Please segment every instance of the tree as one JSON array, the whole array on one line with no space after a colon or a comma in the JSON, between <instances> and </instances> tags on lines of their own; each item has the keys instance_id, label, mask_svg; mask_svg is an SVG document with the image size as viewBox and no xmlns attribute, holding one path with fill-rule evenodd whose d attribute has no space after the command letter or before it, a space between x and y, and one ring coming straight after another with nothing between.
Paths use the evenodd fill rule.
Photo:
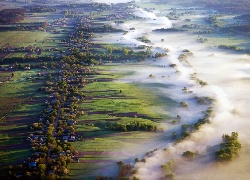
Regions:
<instances>
[{"instance_id":1,"label":"tree","mask_svg":"<svg viewBox=\"0 0 250 180\"><path fill-rule=\"evenodd\" d=\"M216 158L216 160L220 162L224 162L231 161L239 155L239 150L241 149L241 145L239 141L238 140L238 133L236 132L232 132L231 135L232 136L225 134L222 136L223 142L222 144L221 142L221 149L217 150L215 154Z\"/></svg>"},{"instance_id":2,"label":"tree","mask_svg":"<svg viewBox=\"0 0 250 180\"><path fill-rule=\"evenodd\" d=\"M113 50L113 48L112 47L108 47L108 49L107 49L110 54L112 54Z\"/></svg>"},{"instance_id":3,"label":"tree","mask_svg":"<svg viewBox=\"0 0 250 180\"><path fill-rule=\"evenodd\" d=\"M38 167L39 172L41 173L45 173L46 171L46 164L39 164Z\"/></svg>"},{"instance_id":4,"label":"tree","mask_svg":"<svg viewBox=\"0 0 250 180\"><path fill-rule=\"evenodd\" d=\"M118 164L116 165L121 166L125 164L121 161L120 161L116 163Z\"/></svg>"},{"instance_id":5,"label":"tree","mask_svg":"<svg viewBox=\"0 0 250 180\"><path fill-rule=\"evenodd\" d=\"M183 152L182 156L188 159L193 159L195 157L195 153L191 151L187 151Z\"/></svg>"},{"instance_id":6,"label":"tree","mask_svg":"<svg viewBox=\"0 0 250 180\"><path fill-rule=\"evenodd\" d=\"M57 175L55 174L49 174L47 177L48 180L54 180L58 179Z\"/></svg>"},{"instance_id":7,"label":"tree","mask_svg":"<svg viewBox=\"0 0 250 180\"><path fill-rule=\"evenodd\" d=\"M48 152L48 147L46 146L40 146L39 151L46 153Z\"/></svg>"},{"instance_id":8,"label":"tree","mask_svg":"<svg viewBox=\"0 0 250 180\"><path fill-rule=\"evenodd\" d=\"M63 151L62 147L59 145L57 145L57 146L53 148L52 152L53 152L57 154Z\"/></svg>"},{"instance_id":9,"label":"tree","mask_svg":"<svg viewBox=\"0 0 250 180\"><path fill-rule=\"evenodd\" d=\"M124 48L123 51L123 55L126 56L128 55L129 51L128 49Z\"/></svg>"},{"instance_id":10,"label":"tree","mask_svg":"<svg viewBox=\"0 0 250 180\"><path fill-rule=\"evenodd\" d=\"M52 75L50 74L48 74L46 78L47 79L52 79Z\"/></svg>"}]
</instances>

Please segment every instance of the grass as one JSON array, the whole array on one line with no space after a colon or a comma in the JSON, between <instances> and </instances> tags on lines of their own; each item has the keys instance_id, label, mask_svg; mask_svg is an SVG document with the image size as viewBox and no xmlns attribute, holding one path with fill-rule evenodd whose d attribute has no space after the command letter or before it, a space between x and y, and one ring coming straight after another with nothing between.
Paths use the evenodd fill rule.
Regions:
<instances>
[{"instance_id":1,"label":"grass","mask_svg":"<svg viewBox=\"0 0 250 180\"><path fill-rule=\"evenodd\" d=\"M37 82L33 82L27 79L29 77L35 77L40 70L32 69L33 70L17 71L13 71L14 75L8 82L4 82L0 87L0 117L2 121L0 124L0 167L1 175L3 171L5 166L2 165L7 164L16 164L20 160L25 160L29 156L31 152L30 148L27 148L28 144L24 141L31 132L29 126L32 122L37 121L37 117L42 109L43 102L39 98L46 96L37 91L38 89L43 83L42 81ZM0 76L6 76L12 73L4 73Z\"/></svg>"},{"instance_id":2,"label":"grass","mask_svg":"<svg viewBox=\"0 0 250 180\"><path fill-rule=\"evenodd\" d=\"M139 132L118 132L104 131L103 135L98 132L93 135L101 135L103 136L93 138L95 139L82 141L77 141L73 143L74 147L79 151L90 152L125 152L127 147L128 148L131 146L132 149L135 144L145 140L146 141L150 138L154 137L156 135L155 133Z\"/></svg>"},{"instance_id":3,"label":"grass","mask_svg":"<svg viewBox=\"0 0 250 180\"><path fill-rule=\"evenodd\" d=\"M86 138L101 137L107 135L114 134L115 132L107 130L106 131L104 130L100 130L98 127L98 130L94 130L90 131L92 130L85 131L87 130L83 131L83 137Z\"/></svg>"},{"instance_id":4,"label":"grass","mask_svg":"<svg viewBox=\"0 0 250 180\"><path fill-rule=\"evenodd\" d=\"M135 112L144 114L148 114L150 116L159 118L159 116L153 112L150 112L150 106L156 105L154 103L157 97L152 95L152 92L149 91L141 88L139 86L132 84L128 84L116 82L95 82L88 85L84 88L84 92L89 96L93 97L98 96L106 96L110 98L108 98L93 100L92 99L93 103L88 103L88 108L92 108L95 110L105 110L114 111L118 113L121 112ZM86 104L83 104L81 106L85 108ZM119 96L123 96L126 98L125 99L121 97L120 99ZM117 98L119 99L114 99L115 96L119 97ZM98 91L103 91L101 92Z\"/></svg>"},{"instance_id":5,"label":"grass","mask_svg":"<svg viewBox=\"0 0 250 180\"><path fill-rule=\"evenodd\" d=\"M8 79L6 78L12 75L10 74L12 73L0 73L0 82L2 82Z\"/></svg>"},{"instance_id":6,"label":"grass","mask_svg":"<svg viewBox=\"0 0 250 180\"><path fill-rule=\"evenodd\" d=\"M132 121L148 122L153 123L150 119L161 118L161 116L150 109L159 102L161 103L157 96L152 95L153 93L145 88L138 86L135 84L128 84L113 81L109 82L94 82L89 84L82 89L89 99L78 105L85 111L85 114L78 119L77 132L81 132L84 139L83 141L77 141L73 143L75 149L80 152L84 152L84 156L80 158L80 161L87 161L87 163L77 163L71 165L71 173L70 177L76 179L87 178L93 179L96 175L101 175L100 171L106 166L102 164L103 160L107 166L107 164L114 166L116 168L116 162L123 159L131 158L131 155L140 149L140 145L141 143L150 141L159 135L158 133L153 133L137 131L131 132L125 132L111 131L104 127L111 123L118 122L127 124ZM100 71L102 75L97 75L92 79L105 78L111 78L115 80L128 75L132 75L133 71L122 71L116 70L116 65L108 65L104 66L99 66L95 67ZM149 119L145 118L133 117L119 117L108 115L107 113L101 114L87 114L96 111L113 111L113 113L121 113L136 112L139 114L145 114ZM88 152L93 152L92 154L88 154Z\"/></svg>"},{"instance_id":7,"label":"grass","mask_svg":"<svg viewBox=\"0 0 250 180\"><path fill-rule=\"evenodd\" d=\"M43 49L56 48L61 48L65 49L68 47L66 47L62 44L60 44L60 41L65 38L68 34L69 33L62 32L59 34L54 34L49 32L39 31L8 31L6 32L0 32L0 47L8 46L19 47L25 47L30 46L43 47ZM14 53L10 53L9 55L5 56L5 58L22 57L26 57L24 56L28 53L26 52L18 52ZM47 52L43 51L40 55L36 55L38 54L36 52L31 55L33 56L40 56L38 57L45 56L50 56L52 53L55 54L59 52ZM72 31L72 27L65 27L64 30ZM63 30L61 29L62 28L57 27L54 29L59 30Z\"/></svg>"},{"instance_id":8,"label":"grass","mask_svg":"<svg viewBox=\"0 0 250 180\"><path fill-rule=\"evenodd\" d=\"M10 164L10 162L15 162L22 159L22 160L26 158L30 155L31 151L31 149L30 149L24 148L26 149L20 149L12 151L8 150L0 151L0 166L7 165L5 164Z\"/></svg>"},{"instance_id":9,"label":"grass","mask_svg":"<svg viewBox=\"0 0 250 180\"><path fill-rule=\"evenodd\" d=\"M4 146L9 145L16 144L20 143L20 140L24 137L19 137L19 140L9 140L8 138L8 140L5 138L0 138L0 146Z\"/></svg>"},{"instance_id":10,"label":"grass","mask_svg":"<svg viewBox=\"0 0 250 180\"><path fill-rule=\"evenodd\" d=\"M250 38L235 36L237 37L230 37L222 35L207 35L208 40L207 43L215 46L224 45L231 45L229 46L234 45L238 47L238 48L249 49L249 44L250 46L249 39Z\"/></svg>"},{"instance_id":11,"label":"grass","mask_svg":"<svg viewBox=\"0 0 250 180\"><path fill-rule=\"evenodd\" d=\"M8 134L3 133L5 134L0 134L0 138L1 140L4 139L9 139L9 138Z\"/></svg>"},{"instance_id":12,"label":"grass","mask_svg":"<svg viewBox=\"0 0 250 180\"><path fill-rule=\"evenodd\" d=\"M84 152L84 156L80 158L80 161L85 161L85 163L77 163L71 165L71 176L75 179L87 178L93 179L96 175L101 175L100 171L106 167L101 163L104 161L106 165L108 164L116 168L116 162L123 159L131 158L131 155L142 148L142 143L145 143L157 137L160 134L139 131L127 132L111 131L106 127L109 123L118 122L127 124L133 121L155 123L151 120L154 119L162 118L160 115L154 112L152 107L159 106L163 103L160 99L149 90L143 87L141 87L135 84L127 84L120 82L110 81L112 82L94 82L89 84L82 89L89 99L90 100L84 100L82 104L78 104L86 113L78 119L77 132L81 132L84 139L83 141L77 141L73 143L75 149L80 152ZM102 75L97 75L91 79L105 78L111 78L115 80L128 75L132 75L133 71L118 71L115 65L107 65L105 66L99 66L95 67L100 71ZM108 115L107 113L99 114L87 114L95 111L113 111L113 113L121 113L136 112L139 114L146 114L146 117L117 117L114 115Z\"/></svg>"},{"instance_id":13,"label":"grass","mask_svg":"<svg viewBox=\"0 0 250 180\"><path fill-rule=\"evenodd\" d=\"M26 79L31 76L33 76L32 77L36 75L38 71L36 70L32 70L30 71L16 71L14 72L14 76L9 82L5 82L1 87L0 85L0 97L17 98L25 98L29 97L41 86L41 82L37 83L38 82L33 82L29 80ZM2 103L5 103L3 100Z\"/></svg>"},{"instance_id":14,"label":"grass","mask_svg":"<svg viewBox=\"0 0 250 180\"><path fill-rule=\"evenodd\" d=\"M51 37L51 34L47 33L47 32L29 31L10 31L6 32L1 32L0 35L0 45L6 45L8 42L10 46L15 46L19 47L32 45L38 43L36 42L41 42Z\"/></svg>"},{"instance_id":15,"label":"grass","mask_svg":"<svg viewBox=\"0 0 250 180\"><path fill-rule=\"evenodd\" d=\"M11 111L15 106L15 108L19 108L19 112L22 112L28 109L30 111L36 111L37 107L37 104L27 105L22 105L21 107L20 103L27 98L33 97L36 94L40 94L37 92L38 88L42 85L42 82L32 82L31 80L27 80L28 77L34 77L40 71L36 70L32 70L28 71L15 71L14 73L14 77L9 80L11 81L7 82L4 82L0 87L0 116L2 116L7 113ZM3 76L7 75L9 74L3 74L5 75Z\"/></svg>"},{"instance_id":16,"label":"grass","mask_svg":"<svg viewBox=\"0 0 250 180\"><path fill-rule=\"evenodd\" d=\"M118 151L122 149L122 142L119 142L121 141L105 138L96 138L93 140L86 141L82 143L75 143L74 145L77 150L84 151L114 151Z\"/></svg>"},{"instance_id":17,"label":"grass","mask_svg":"<svg viewBox=\"0 0 250 180\"><path fill-rule=\"evenodd\" d=\"M87 180L91 180L96 179L96 175L93 174L101 174L98 170L106 167L110 165L110 163L103 162L105 163L100 163L96 164L92 163L72 163L70 169L71 167L71 172L69 177L73 179L77 179L81 180L82 179Z\"/></svg>"},{"instance_id":18,"label":"grass","mask_svg":"<svg viewBox=\"0 0 250 180\"><path fill-rule=\"evenodd\" d=\"M92 131L97 131L101 129L99 127L95 127L90 125L77 125L77 131L83 132L86 133Z\"/></svg>"},{"instance_id":19,"label":"grass","mask_svg":"<svg viewBox=\"0 0 250 180\"><path fill-rule=\"evenodd\" d=\"M137 155L141 148L144 148L144 145L147 145L149 141L159 136L155 133L139 132L113 132L107 131L107 134L95 138L91 140L82 141L78 141L74 142L74 146L79 152L83 152L85 154L80 159L80 161L88 160L88 163L74 163L70 165L71 172L70 175L73 179L95 179L95 177L99 175L103 175L103 171L105 171L108 166L112 166L114 171L117 167L116 162L126 160L124 159L130 158Z\"/></svg>"},{"instance_id":20,"label":"grass","mask_svg":"<svg viewBox=\"0 0 250 180\"><path fill-rule=\"evenodd\" d=\"M24 58L26 56L27 52L19 52L17 53L13 53L8 57L10 58L19 57L23 57Z\"/></svg>"}]
</instances>

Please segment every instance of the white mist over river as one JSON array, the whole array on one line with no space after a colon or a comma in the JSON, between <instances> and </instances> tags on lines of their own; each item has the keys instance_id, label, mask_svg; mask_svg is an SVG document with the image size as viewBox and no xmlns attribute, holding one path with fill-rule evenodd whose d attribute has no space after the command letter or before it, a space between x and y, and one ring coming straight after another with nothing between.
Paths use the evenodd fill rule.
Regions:
<instances>
[{"instance_id":1,"label":"white mist over river","mask_svg":"<svg viewBox=\"0 0 250 180\"><path fill-rule=\"evenodd\" d=\"M108 43L119 43L128 46L148 45L153 47L152 52L167 52L168 56L159 58L154 61L150 59L145 62L137 64L126 64L118 68L125 70L134 72L134 74L121 80L127 83L136 83L149 88L157 90L160 96L165 97L169 97L178 103L181 102L187 102L189 108L183 108L176 106L170 110L168 107L158 109L159 113L166 114L173 116L180 115L182 118L181 123L177 125L172 125L168 123L163 124L166 134L170 134L174 131L179 131L182 124L187 123L194 123L204 116L204 112L208 107L208 105L199 105L194 99L195 96L203 97L206 96L213 98L215 101L212 106L214 112L209 124L205 124L188 138L179 143L174 145L168 142L164 145L160 147L152 147L152 149L161 148L154 152L151 157L146 158L146 162L136 163L135 168L137 170L136 177L145 180L150 180L165 179L160 166L171 159L178 159L178 163L174 172L176 179L250 179L250 157L249 153L250 149L250 133L249 129L250 125L250 112L249 108L250 100L249 92L250 86L250 56L242 54L236 54L232 52L219 50L215 47L200 43L196 41L197 36L187 33L180 32L176 33L172 32L152 32L152 30L159 28L170 28L173 24L165 17L158 17L152 12L148 12L138 8L135 14L144 19L130 21L120 25L119 27L129 32L126 34L109 34L108 42L106 37L97 37L94 41L104 41ZM217 167L213 162L213 153L207 152L207 146L213 147L221 143L223 134L231 134L231 132L238 132L240 141L243 147L240 157L228 165ZM198 151L202 156L190 162L180 160L182 153L189 150L192 151ZM181 62L178 59L179 55L186 49L192 52L193 56L188 56L187 62ZM208 85L203 87L189 77L196 72L198 78L208 83ZM149 44L143 43L134 38L145 36L152 42ZM183 93L183 87L187 87L193 93ZM176 64L175 68L169 66L170 63ZM149 74L153 74L155 78L149 78ZM163 151L163 148L168 148L168 151ZM128 30L133 27L136 30Z\"/></svg>"}]
</instances>

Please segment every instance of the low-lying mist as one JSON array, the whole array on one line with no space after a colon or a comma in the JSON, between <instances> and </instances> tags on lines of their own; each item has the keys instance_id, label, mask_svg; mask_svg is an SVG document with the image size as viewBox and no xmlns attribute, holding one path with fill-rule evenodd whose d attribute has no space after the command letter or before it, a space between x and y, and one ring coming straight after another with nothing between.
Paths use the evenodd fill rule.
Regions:
<instances>
[{"instance_id":1,"label":"low-lying mist","mask_svg":"<svg viewBox=\"0 0 250 180\"><path fill-rule=\"evenodd\" d=\"M187 75L193 71L199 78L208 83L208 86L200 87L196 85L191 85L190 88L198 96L207 96L214 99L213 108L213 114L210 118L210 123L204 125L197 131L191 134L191 136L175 145L166 145L167 151L159 150L155 152L152 156L147 158L145 163L137 163L134 168L137 169L137 177L144 179L160 179L165 176L160 166L172 159L176 160L176 165L174 173L177 179L249 179L249 169L250 161L246 160L250 158L249 151L249 139L250 133L248 129L250 122L248 119L250 115L248 108L249 100L248 91L250 87L249 80L250 75L248 70L250 59L248 55L233 54L226 52L219 51L215 48L207 47L204 45L196 43L192 37L182 34L177 35L171 34L164 37L165 41L163 47L171 46L172 49L187 49L193 53L193 56L187 58L192 67L186 67L178 68L181 74ZM242 153L240 153L240 157L228 165L224 165L218 166L214 161L214 153L219 144L222 143L222 134L231 134L231 132L238 132L240 141L243 147ZM182 159L181 154L186 151L198 152L200 156L190 162ZM190 108L188 113L193 121L197 120L195 111ZM177 96L184 100L179 91L175 89L173 97ZM151 39L160 39L163 35L153 34ZM212 152L207 150L207 147L216 147ZM169 59L177 64L178 60L171 59L171 52ZM157 46L162 46L158 40ZM191 81L185 78L187 82ZM199 109L199 105L195 105ZM230 169L230 173L226 172Z\"/></svg>"},{"instance_id":2,"label":"low-lying mist","mask_svg":"<svg viewBox=\"0 0 250 180\"><path fill-rule=\"evenodd\" d=\"M248 96L250 85L250 75L249 71L250 65L250 58L248 55L236 54L229 51L225 52L211 46L197 42L195 35L181 32L175 33L158 33L151 31L157 28L168 28L172 27L172 23L165 17L158 17L152 12L148 12L138 8L135 14L144 19L126 22L118 26L129 32L120 36L111 35L108 41L130 46L146 45L152 47L152 56L157 52L166 52L168 55L154 60L149 59L139 65L127 64L121 67L130 71L134 71L134 75L122 79L123 82L140 84L146 87L157 90L159 96L170 98L177 103L186 102L188 107L184 108L175 104L170 113L166 111L171 109L165 106L155 111L173 116L180 115L182 120L177 124L172 124L169 122L163 123L165 133L168 137L174 132L181 133L181 125L186 124L194 124L205 115L205 111L212 106L213 113L209 118L209 123L203 125L189 136L178 143L173 143L174 140L169 139L163 147L152 147L152 150L156 148L161 148L155 151L145 158L145 162L135 163L136 177L144 180L160 179L164 179L165 174L161 166L172 160L174 165L173 172L177 179L249 179L250 156L249 154L250 120L249 122L250 113L248 106L250 102L250 96ZM219 165L215 162L214 152L218 149L221 142L223 134L231 134L231 132L239 132L239 140L243 147L239 157L229 164ZM190 161L183 159L182 154L186 151L192 151L198 153L197 157ZM194 97L208 97L213 99L212 104L198 104ZM137 40L137 36L146 36L152 43L144 43ZM180 60L180 55L186 52L191 52L187 55L185 60ZM187 87L189 93L183 92L183 87ZM205 85L199 84L200 81L205 82ZM133 26L135 30L130 30Z\"/></svg>"}]
</instances>

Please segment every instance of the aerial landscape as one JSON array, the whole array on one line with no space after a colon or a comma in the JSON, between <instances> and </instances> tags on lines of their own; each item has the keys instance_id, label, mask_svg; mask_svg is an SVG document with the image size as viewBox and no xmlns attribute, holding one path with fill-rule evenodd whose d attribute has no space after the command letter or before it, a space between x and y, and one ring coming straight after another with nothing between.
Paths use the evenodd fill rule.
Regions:
<instances>
[{"instance_id":1,"label":"aerial landscape","mask_svg":"<svg viewBox=\"0 0 250 180\"><path fill-rule=\"evenodd\" d=\"M49 0L0 0L0 179L27 179L113 180L118 179L137 180L250 180L250 112L248 108L250 104L250 0L209 0Z\"/></svg>"}]
</instances>

